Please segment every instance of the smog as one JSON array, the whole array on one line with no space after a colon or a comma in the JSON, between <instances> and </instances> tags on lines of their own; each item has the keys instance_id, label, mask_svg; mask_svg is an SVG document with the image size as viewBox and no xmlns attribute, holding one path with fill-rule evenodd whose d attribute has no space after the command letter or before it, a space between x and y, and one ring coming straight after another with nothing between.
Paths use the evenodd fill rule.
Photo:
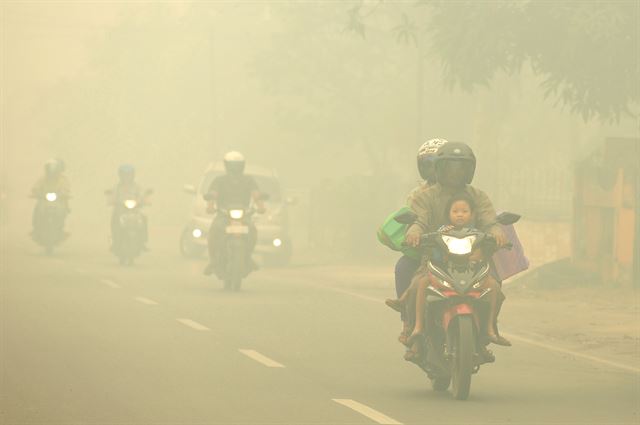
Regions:
<instances>
[{"instance_id":1,"label":"smog","mask_svg":"<svg viewBox=\"0 0 640 425\"><path fill-rule=\"evenodd\" d=\"M640 133L640 4L636 1L396 1L366 0L330 1L84 2L40 1L0 3L1 52L0 109L0 423L412 424L515 424L637 423L640 413L639 183Z\"/></svg>"}]
</instances>

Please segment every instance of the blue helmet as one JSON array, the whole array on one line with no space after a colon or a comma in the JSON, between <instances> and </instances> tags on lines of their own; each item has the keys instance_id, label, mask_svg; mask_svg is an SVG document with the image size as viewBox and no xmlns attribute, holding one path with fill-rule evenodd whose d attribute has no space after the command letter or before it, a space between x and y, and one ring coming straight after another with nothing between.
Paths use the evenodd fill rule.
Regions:
<instances>
[{"instance_id":1,"label":"blue helmet","mask_svg":"<svg viewBox=\"0 0 640 425\"><path fill-rule=\"evenodd\" d=\"M135 168L133 165L129 164L123 164L119 166L118 171L119 178L122 180L126 180L128 179L132 180L135 176Z\"/></svg>"}]
</instances>

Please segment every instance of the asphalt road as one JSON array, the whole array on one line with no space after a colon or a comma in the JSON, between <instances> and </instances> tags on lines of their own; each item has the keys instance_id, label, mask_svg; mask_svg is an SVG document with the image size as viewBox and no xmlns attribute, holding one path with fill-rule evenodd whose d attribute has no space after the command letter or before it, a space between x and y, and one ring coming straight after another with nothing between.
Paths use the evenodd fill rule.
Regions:
<instances>
[{"instance_id":1,"label":"asphalt road","mask_svg":"<svg viewBox=\"0 0 640 425\"><path fill-rule=\"evenodd\" d=\"M395 339L399 329L397 318L380 301L380 294L364 289L346 289L324 282L301 267L291 274L274 269L259 270L246 281L242 293L224 293L219 283L200 274L203 263L183 260L170 250L147 253L135 267L123 268L102 248L71 244L52 258L45 257L27 241L12 242L3 239L0 296L0 377L0 423L5 424L117 424L368 424L372 423L437 424L593 424L640 423L640 374L515 340L513 348L496 348L497 363L484 367L473 379L470 399L463 402L453 400L449 393L433 393L424 374L401 358L403 351Z\"/></svg>"}]
</instances>

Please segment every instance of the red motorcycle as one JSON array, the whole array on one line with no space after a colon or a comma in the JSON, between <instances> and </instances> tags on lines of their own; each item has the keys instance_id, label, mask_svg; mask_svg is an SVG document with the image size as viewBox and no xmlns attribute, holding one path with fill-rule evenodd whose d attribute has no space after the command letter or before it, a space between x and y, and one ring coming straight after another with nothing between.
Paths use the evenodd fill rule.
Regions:
<instances>
[{"instance_id":1,"label":"red motorcycle","mask_svg":"<svg viewBox=\"0 0 640 425\"><path fill-rule=\"evenodd\" d=\"M478 372L481 365L494 360L487 357L485 347L488 343L486 336L486 325L489 312L489 304L485 298L492 289L483 287L482 281L490 273L490 264L486 261L470 261L471 253L477 249L482 249L487 259L499 249L493 236L475 229L463 228L425 234L421 236L421 246L433 252L427 265L429 283L427 288L425 321L426 337L425 341L426 353L418 363L431 379L433 389L437 391L446 391L451 384L454 397L460 400L468 399L472 375ZM498 216L498 223L508 225L518 221L520 216L510 213L503 213ZM415 220L415 216L411 213L396 218L400 222L407 224Z\"/></svg>"}]
</instances>

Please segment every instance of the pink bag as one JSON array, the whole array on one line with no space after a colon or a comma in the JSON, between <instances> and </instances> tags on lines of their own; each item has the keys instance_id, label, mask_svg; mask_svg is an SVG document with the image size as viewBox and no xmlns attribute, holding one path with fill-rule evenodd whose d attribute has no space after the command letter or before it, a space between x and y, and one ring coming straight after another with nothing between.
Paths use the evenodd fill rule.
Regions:
<instances>
[{"instance_id":1,"label":"pink bag","mask_svg":"<svg viewBox=\"0 0 640 425\"><path fill-rule=\"evenodd\" d=\"M501 249L496 252L493 257L494 268L498 279L502 281L529 268L529 261L526 257L522 246L513 225L500 225L507 239L512 245L512 249Z\"/></svg>"}]
</instances>

